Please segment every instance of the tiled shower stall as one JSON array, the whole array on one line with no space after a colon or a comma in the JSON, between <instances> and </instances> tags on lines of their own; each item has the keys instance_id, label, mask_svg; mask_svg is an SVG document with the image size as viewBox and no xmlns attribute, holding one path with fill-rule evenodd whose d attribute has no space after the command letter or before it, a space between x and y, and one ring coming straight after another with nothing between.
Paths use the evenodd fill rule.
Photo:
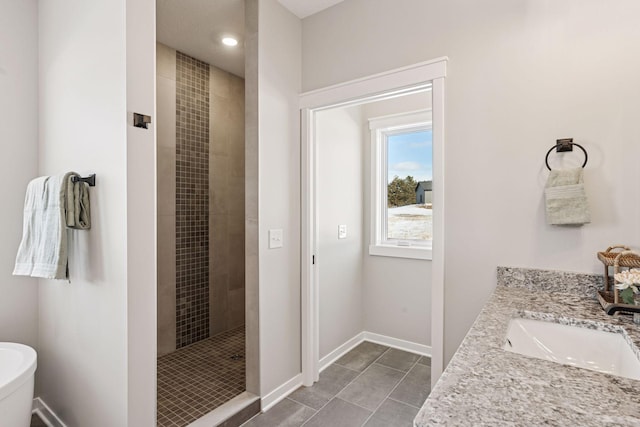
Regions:
<instances>
[{"instance_id":1,"label":"tiled shower stall","mask_svg":"<svg viewBox=\"0 0 640 427\"><path fill-rule=\"evenodd\" d=\"M178 352L186 351L198 358L198 347L206 359L199 368L210 366L212 370L229 367L229 356L244 356L244 346L237 347L244 339L245 298L244 263L244 85L243 79L162 44L157 44L157 110L158 148L157 152L158 186L158 342L159 365L167 369L159 370L159 421L163 406L176 409L180 398L161 388L177 384L174 377L162 379L162 373L171 371L171 361L185 360ZM242 372L235 368L226 380L238 383L221 387L205 387L205 400L221 402L221 390L244 388L244 360L236 357L235 364L242 367ZM179 368L182 376L207 377L201 370L197 373L183 371L191 365L182 363ZM224 337L233 337L233 345L224 346ZM182 425L183 421L163 425ZM212 341L192 348L205 340Z\"/></svg>"}]
</instances>

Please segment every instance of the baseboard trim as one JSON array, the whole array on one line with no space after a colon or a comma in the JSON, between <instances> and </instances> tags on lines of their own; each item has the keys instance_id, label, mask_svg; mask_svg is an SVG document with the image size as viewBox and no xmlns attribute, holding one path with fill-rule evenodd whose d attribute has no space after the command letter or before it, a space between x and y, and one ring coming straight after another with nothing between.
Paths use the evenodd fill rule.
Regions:
<instances>
[{"instance_id":1,"label":"baseboard trim","mask_svg":"<svg viewBox=\"0 0 640 427\"><path fill-rule=\"evenodd\" d=\"M321 372L345 354L350 351L365 340L365 332L361 332L350 339L341 345L325 356L320 359L319 364L319 371Z\"/></svg>"},{"instance_id":2,"label":"baseboard trim","mask_svg":"<svg viewBox=\"0 0 640 427\"><path fill-rule=\"evenodd\" d=\"M394 348L430 357L432 356L432 347L425 345L391 337L371 332L363 332L364 337L363 340L388 346Z\"/></svg>"},{"instance_id":3,"label":"baseboard trim","mask_svg":"<svg viewBox=\"0 0 640 427\"><path fill-rule=\"evenodd\" d=\"M364 341L367 341L406 351L426 356L431 357L433 349L429 346L387 336L371 332L363 331L353 337L341 345L324 357L319 360L319 371L321 372L351 350Z\"/></svg>"},{"instance_id":4,"label":"baseboard trim","mask_svg":"<svg viewBox=\"0 0 640 427\"><path fill-rule=\"evenodd\" d=\"M33 398L32 409L32 413L36 413L47 426L48 427L67 427L60 419L57 415L40 397Z\"/></svg>"},{"instance_id":5,"label":"baseboard trim","mask_svg":"<svg viewBox=\"0 0 640 427\"><path fill-rule=\"evenodd\" d=\"M262 412L265 412L288 396L291 393L301 386L303 382L302 379L302 375L301 373L287 381L265 396L261 400L261 407Z\"/></svg>"}]
</instances>

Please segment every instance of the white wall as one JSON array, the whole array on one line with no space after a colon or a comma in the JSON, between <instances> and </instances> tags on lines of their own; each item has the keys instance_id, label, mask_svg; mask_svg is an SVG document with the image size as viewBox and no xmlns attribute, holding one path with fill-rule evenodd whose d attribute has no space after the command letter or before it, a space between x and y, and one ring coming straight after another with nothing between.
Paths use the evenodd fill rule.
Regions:
<instances>
[{"instance_id":1,"label":"white wall","mask_svg":"<svg viewBox=\"0 0 640 427\"><path fill-rule=\"evenodd\" d=\"M0 0L0 143L4 154L0 158L0 179L4 184L1 193L4 207L0 211L0 221L3 225L1 229L0 264L0 341L20 342L37 348L37 308L38 300L37 279L12 276L17 249L21 239L24 197L27 183L37 175L38 105L38 89L37 70L38 50L37 1Z\"/></svg>"},{"instance_id":2,"label":"white wall","mask_svg":"<svg viewBox=\"0 0 640 427\"><path fill-rule=\"evenodd\" d=\"M369 255L366 249L363 265L364 284L363 302L364 330L375 333L427 346L431 346L431 262L426 260L405 259ZM371 209L371 186L373 182L371 178L371 150L372 146L368 119L431 108L431 91L365 104L363 108L364 164L365 187L363 192L365 203L365 249L370 245Z\"/></svg>"},{"instance_id":3,"label":"white wall","mask_svg":"<svg viewBox=\"0 0 640 427\"><path fill-rule=\"evenodd\" d=\"M127 231L127 358L127 426L156 426L156 374L157 334L156 323L157 277L156 152L155 125L156 121L155 103L156 31L155 0L126 0L126 94L127 118L131 121L133 112L152 116L152 125L146 130L127 125L126 155Z\"/></svg>"},{"instance_id":4,"label":"white wall","mask_svg":"<svg viewBox=\"0 0 640 427\"><path fill-rule=\"evenodd\" d=\"M127 393L127 209L127 126L126 10L124 1L47 0L39 3L39 71L40 99L39 175L48 175L73 170L82 174L97 173L97 185L91 191L92 227L91 231L74 231L69 254L70 282L40 280L39 319L39 368L41 383L41 396L68 426L126 426L128 421Z\"/></svg>"},{"instance_id":5,"label":"white wall","mask_svg":"<svg viewBox=\"0 0 640 427\"><path fill-rule=\"evenodd\" d=\"M259 265L260 353L260 387L262 397L301 372L300 331L300 127L298 103L300 89L301 21L288 11L275 0L261 0L259 6L258 75L259 117ZM268 229L284 229L284 248L268 249ZM252 153L247 153L247 164L252 165ZM248 170L247 183L253 182ZM246 247L250 256L253 249ZM248 212L254 211L249 207Z\"/></svg>"},{"instance_id":6,"label":"white wall","mask_svg":"<svg viewBox=\"0 0 640 427\"><path fill-rule=\"evenodd\" d=\"M438 19L431 11L434 0L347 0L303 20L303 41L302 76L303 92L404 66L429 59L428 55L436 43L433 39L426 43L425 38L429 31L427 22ZM438 0L444 4L447 0Z\"/></svg>"},{"instance_id":7,"label":"white wall","mask_svg":"<svg viewBox=\"0 0 640 427\"><path fill-rule=\"evenodd\" d=\"M363 219L364 210L363 201L364 184L363 179L363 131L361 106L320 111L316 116L318 167L317 175L318 209L318 242L317 265L319 269L319 354L322 358L353 337L363 331L363 262L364 250L363 233L365 229ZM338 240L338 227L342 224L347 226L347 238Z\"/></svg>"},{"instance_id":8,"label":"white wall","mask_svg":"<svg viewBox=\"0 0 640 427\"><path fill-rule=\"evenodd\" d=\"M596 0L494 0L475 3L463 0L348 0L303 21L303 90L308 90L442 56L450 57L446 82L445 173L446 186L445 361L450 358L494 288L496 265L510 265L601 273L601 268L594 253L615 242L640 245L640 205L624 186L640 181L640 170L633 162L640 156L640 130L634 124L640 113L638 76L640 72L640 28L637 24L640 2L625 0L613 3ZM542 193L547 174L543 156L559 137L574 137L591 155L584 177L592 210L592 224L575 228L552 227L545 224Z\"/></svg>"}]
</instances>

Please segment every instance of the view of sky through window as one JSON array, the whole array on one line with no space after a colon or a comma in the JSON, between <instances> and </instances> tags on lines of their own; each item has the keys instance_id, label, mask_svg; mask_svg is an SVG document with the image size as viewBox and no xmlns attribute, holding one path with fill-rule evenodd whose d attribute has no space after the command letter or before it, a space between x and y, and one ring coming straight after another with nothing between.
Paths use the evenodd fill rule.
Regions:
<instances>
[{"instance_id":1,"label":"view of sky through window","mask_svg":"<svg viewBox=\"0 0 640 427\"><path fill-rule=\"evenodd\" d=\"M396 176L403 178L407 176L412 176L415 181L426 181L432 179L432 130L425 130L394 134L388 136L388 172L387 177L389 183Z\"/></svg>"},{"instance_id":2,"label":"view of sky through window","mask_svg":"<svg viewBox=\"0 0 640 427\"><path fill-rule=\"evenodd\" d=\"M431 184L425 193L425 188L418 187L419 181L432 181L432 130L414 130L387 134L387 180L386 233L386 238L390 240L399 240L428 241L432 239L432 209Z\"/></svg>"}]
</instances>

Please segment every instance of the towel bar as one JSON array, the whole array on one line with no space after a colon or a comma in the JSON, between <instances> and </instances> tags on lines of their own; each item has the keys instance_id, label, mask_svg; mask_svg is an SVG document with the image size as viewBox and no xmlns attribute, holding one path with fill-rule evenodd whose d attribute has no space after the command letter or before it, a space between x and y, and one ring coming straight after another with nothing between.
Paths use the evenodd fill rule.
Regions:
<instances>
[{"instance_id":1,"label":"towel bar","mask_svg":"<svg viewBox=\"0 0 640 427\"><path fill-rule=\"evenodd\" d=\"M93 174L87 177L83 177L73 176L72 178L72 182L83 182L87 183L90 187L94 187L95 186L95 182L96 174Z\"/></svg>"}]
</instances>

